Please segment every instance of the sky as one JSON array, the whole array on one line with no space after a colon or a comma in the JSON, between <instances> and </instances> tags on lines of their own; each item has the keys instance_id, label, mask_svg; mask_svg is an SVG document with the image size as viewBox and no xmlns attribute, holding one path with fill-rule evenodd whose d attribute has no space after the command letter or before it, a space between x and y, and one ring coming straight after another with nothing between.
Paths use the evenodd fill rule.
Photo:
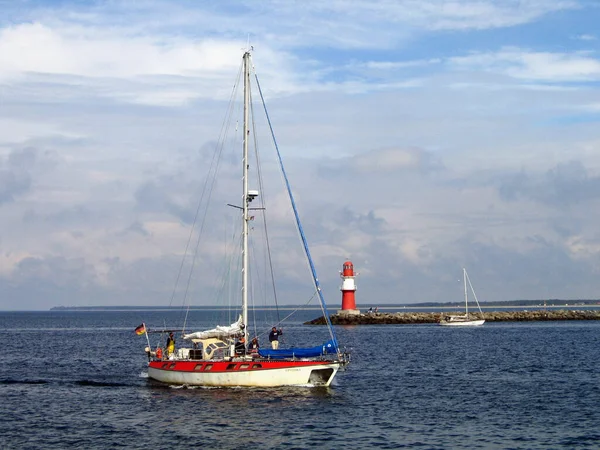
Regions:
<instances>
[{"instance_id":1,"label":"sky","mask_svg":"<svg viewBox=\"0 0 600 450\"><path fill-rule=\"evenodd\" d=\"M215 146L244 48L252 44L254 61L327 302L333 310L341 304L339 271L347 258L357 270L357 305L460 301L464 266L480 301L524 299L600 299L600 32L600 2L588 0L494 0L166 1L0 0L0 310L42 310L57 306L169 305L211 149ZM281 303L300 304L305 298L295 295L297 257L275 258L283 293ZM201 286L215 283L199 274L191 304L213 304ZM280 234L284 249L297 244L296 235ZM220 231L229 226L214 220L210 228ZM211 257L225 251L212 248Z\"/></svg>"}]
</instances>

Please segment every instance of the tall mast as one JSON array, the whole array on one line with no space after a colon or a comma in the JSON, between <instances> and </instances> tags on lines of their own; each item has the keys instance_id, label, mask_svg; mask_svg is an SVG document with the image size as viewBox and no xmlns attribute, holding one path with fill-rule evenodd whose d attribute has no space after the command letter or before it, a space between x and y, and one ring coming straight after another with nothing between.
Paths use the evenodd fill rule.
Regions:
<instances>
[{"instance_id":1,"label":"tall mast","mask_svg":"<svg viewBox=\"0 0 600 450\"><path fill-rule=\"evenodd\" d=\"M465 305L465 314L468 315L468 306L467 287L467 275L466 270L467 269L463 268L463 275L464 285Z\"/></svg>"},{"instance_id":2,"label":"tall mast","mask_svg":"<svg viewBox=\"0 0 600 450\"><path fill-rule=\"evenodd\" d=\"M248 229L248 209L250 200L248 194L248 174L249 170L248 155L249 123L250 74L250 54L247 50L243 55L244 75L244 108L243 131L243 197L242 201L243 209L243 223L242 262L242 319L245 326L244 331L244 335L247 342L248 308Z\"/></svg>"}]
</instances>

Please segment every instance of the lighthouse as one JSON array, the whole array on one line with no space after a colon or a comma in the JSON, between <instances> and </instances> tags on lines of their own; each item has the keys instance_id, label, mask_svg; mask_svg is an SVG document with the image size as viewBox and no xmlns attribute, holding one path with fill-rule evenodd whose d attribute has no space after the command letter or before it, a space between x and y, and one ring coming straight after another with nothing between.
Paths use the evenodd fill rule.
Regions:
<instances>
[{"instance_id":1,"label":"lighthouse","mask_svg":"<svg viewBox=\"0 0 600 450\"><path fill-rule=\"evenodd\" d=\"M347 261L343 263L343 269L340 273L340 277L342 278L342 283L340 289L342 293L342 305L340 310L338 310L338 314L360 314L360 310L356 309L355 296L355 292L357 288L355 282L355 275L353 265L351 261Z\"/></svg>"}]
</instances>

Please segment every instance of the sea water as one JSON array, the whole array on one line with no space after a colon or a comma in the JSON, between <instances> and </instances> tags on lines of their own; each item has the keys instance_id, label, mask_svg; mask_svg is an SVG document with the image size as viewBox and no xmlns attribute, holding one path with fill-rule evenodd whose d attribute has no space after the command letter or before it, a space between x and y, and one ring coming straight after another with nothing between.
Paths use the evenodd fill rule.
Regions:
<instances>
[{"instance_id":1,"label":"sea water","mask_svg":"<svg viewBox=\"0 0 600 450\"><path fill-rule=\"evenodd\" d=\"M132 331L143 321L150 325L170 325L180 319L178 313L151 311L0 312L0 341L4 344L0 375L0 448L224 448L272 448L293 449L316 448L366 448L499 449L600 448L600 322L488 323L478 328L450 328L433 325L394 325L335 327L340 342L352 351L352 361L345 372L339 372L330 388L185 388L161 385L146 377L146 335L138 336ZM284 328L284 345L326 339L326 328L301 325L319 314L313 310ZM200 318L187 324L199 327L212 326L211 312L203 311ZM263 346L270 323L259 324Z\"/></svg>"}]
</instances>

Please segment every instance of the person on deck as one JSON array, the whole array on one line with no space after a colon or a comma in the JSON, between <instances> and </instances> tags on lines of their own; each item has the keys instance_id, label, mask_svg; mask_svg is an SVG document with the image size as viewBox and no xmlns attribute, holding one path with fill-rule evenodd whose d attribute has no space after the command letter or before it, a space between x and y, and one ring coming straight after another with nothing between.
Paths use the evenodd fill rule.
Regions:
<instances>
[{"instance_id":1,"label":"person on deck","mask_svg":"<svg viewBox=\"0 0 600 450\"><path fill-rule=\"evenodd\" d=\"M269 340L273 349L276 350L278 349L279 341L278 343L279 336L283 335L282 334L282 330L281 329L277 330L277 328L273 327L269 335Z\"/></svg>"},{"instance_id":2,"label":"person on deck","mask_svg":"<svg viewBox=\"0 0 600 450\"><path fill-rule=\"evenodd\" d=\"M175 340L173 332L170 332L167 340L166 351L166 356L168 357L172 354L174 353L175 347Z\"/></svg>"},{"instance_id":3,"label":"person on deck","mask_svg":"<svg viewBox=\"0 0 600 450\"><path fill-rule=\"evenodd\" d=\"M235 344L235 354L238 355L244 355L246 351L245 342L245 338L242 336Z\"/></svg>"},{"instance_id":4,"label":"person on deck","mask_svg":"<svg viewBox=\"0 0 600 450\"><path fill-rule=\"evenodd\" d=\"M248 347L248 352L252 355L254 356L258 354L259 346L258 339L255 337L254 337Z\"/></svg>"}]
</instances>

